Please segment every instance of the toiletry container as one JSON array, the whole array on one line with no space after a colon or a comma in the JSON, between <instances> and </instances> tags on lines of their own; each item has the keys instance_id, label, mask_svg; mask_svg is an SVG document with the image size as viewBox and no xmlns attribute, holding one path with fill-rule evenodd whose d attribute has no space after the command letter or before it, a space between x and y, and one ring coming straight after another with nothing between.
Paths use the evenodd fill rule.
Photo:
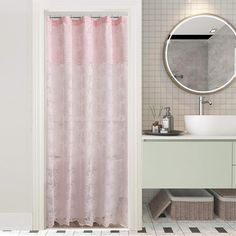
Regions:
<instances>
[{"instance_id":1,"label":"toiletry container","mask_svg":"<svg viewBox=\"0 0 236 236\"><path fill-rule=\"evenodd\" d=\"M174 121L173 117L170 112L170 107L165 107L166 114L163 116L162 125L163 123L163 128L167 130L168 130L169 133L171 131L174 130Z\"/></svg>"}]
</instances>

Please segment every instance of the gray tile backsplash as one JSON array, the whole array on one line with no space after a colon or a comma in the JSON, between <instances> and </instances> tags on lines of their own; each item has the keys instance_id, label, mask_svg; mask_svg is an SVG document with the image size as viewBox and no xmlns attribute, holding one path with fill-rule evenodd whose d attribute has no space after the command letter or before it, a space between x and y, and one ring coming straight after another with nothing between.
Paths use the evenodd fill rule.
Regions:
<instances>
[{"instance_id":1,"label":"gray tile backsplash","mask_svg":"<svg viewBox=\"0 0 236 236\"><path fill-rule=\"evenodd\" d=\"M163 49L165 40L174 26L185 17L202 13L209 13L218 15L228 21L234 26L236 26L236 0L143 0L143 129L149 129L153 120L151 111L149 107L150 105L161 106L170 106L175 120L175 129L184 129L184 115L189 114L198 114L198 95L191 94L177 87L172 81L165 70L163 60ZM213 101L213 105L209 107L206 106L205 113L208 114L236 114L236 80L223 90L206 96Z\"/></svg>"}]
</instances>

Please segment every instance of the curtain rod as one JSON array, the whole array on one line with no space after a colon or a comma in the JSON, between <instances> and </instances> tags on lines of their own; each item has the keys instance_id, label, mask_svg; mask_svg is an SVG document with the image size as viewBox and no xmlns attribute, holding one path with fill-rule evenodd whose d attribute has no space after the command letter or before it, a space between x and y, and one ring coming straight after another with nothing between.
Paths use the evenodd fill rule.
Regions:
<instances>
[{"instance_id":1,"label":"curtain rod","mask_svg":"<svg viewBox=\"0 0 236 236\"><path fill-rule=\"evenodd\" d=\"M63 16L48 16L51 18L61 18L65 16ZM91 16L91 18L99 18L104 17L106 16ZM72 18L81 18L84 16L77 16L79 17L73 16L69 16ZM121 16L109 16L112 18L118 18Z\"/></svg>"}]
</instances>

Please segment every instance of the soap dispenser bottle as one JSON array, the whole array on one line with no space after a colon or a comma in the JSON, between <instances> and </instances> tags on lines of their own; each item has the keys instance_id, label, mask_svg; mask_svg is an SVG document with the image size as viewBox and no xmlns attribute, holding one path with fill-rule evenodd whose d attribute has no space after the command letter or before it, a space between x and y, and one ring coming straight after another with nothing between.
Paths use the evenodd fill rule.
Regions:
<instances>
[{"instance_id":1,"label":"soap dispenser bottle","mask_svg":"<svg viewBox=\"0 0 236 236\"><path fill-rule=\"evenodd\" d=\"M169 132L171 132L174 128L174 121L173 117L170 112L170 107L166 107L164 108L166 112L167 113L163 116L162 125L163 123L163 128L167 130Z\"/></svg>"}]
</instances>

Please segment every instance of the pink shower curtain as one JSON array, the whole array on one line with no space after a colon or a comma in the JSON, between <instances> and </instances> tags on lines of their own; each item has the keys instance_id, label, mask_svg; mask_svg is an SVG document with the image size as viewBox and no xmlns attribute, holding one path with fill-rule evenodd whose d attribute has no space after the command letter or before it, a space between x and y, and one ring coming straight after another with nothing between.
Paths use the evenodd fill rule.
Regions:
<instances>
[{"instance_id":1,"label":"pink shower curtain","mask_svg":"<svg viewBox=\"0 0 236 236\"><path fill-rule=\"evenodd\" d=\"M96 20L90 17L83 17L79 19L66 17L56 19L48 18L47 24L48 28L47 61L47 128L48 132L47 145L47 227L52 227L56 222L62 225L68 225L72 222L77 222L81 225L93 226L94 223L107 227L110 225L127 226L127 165L128 161L127 153L127 17L120 17L116 19L109 17L103 17Z\"/></svg>"}]
</instances>

